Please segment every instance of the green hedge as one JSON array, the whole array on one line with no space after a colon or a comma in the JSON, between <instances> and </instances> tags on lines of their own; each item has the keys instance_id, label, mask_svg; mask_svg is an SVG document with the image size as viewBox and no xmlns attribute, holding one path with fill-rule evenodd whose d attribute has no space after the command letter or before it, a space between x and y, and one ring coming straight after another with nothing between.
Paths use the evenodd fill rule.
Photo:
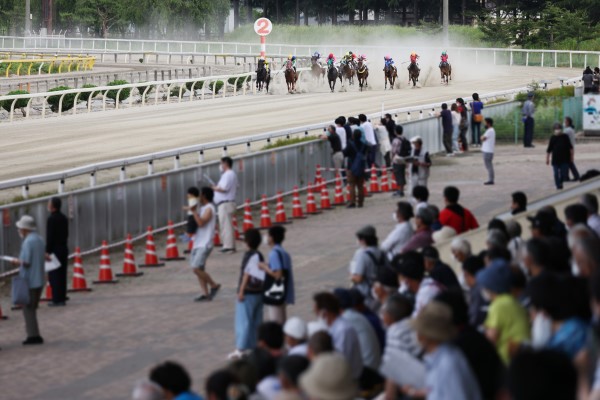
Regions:
<instances>
[{"instance_id":1,"label":"green hedge","mask_svg":"<svg viewBox=\"0 0 600 400\"><path fill-rule=\"evenodd\" d=\"M71 109L75 106L75 101L76 93L71 93L69 94L65 94L63 98L62 105L62 112L67 111ZM59 106L60 100L62 95L57 95L55 96L49 96L47 99L48 104L50 104L50 107L53 112L59 112ZM48 92L53 92L58 91L69 90L72 88L65 86L61 86L48 90Z\"/></svg>"},{"instance_id":2,"label":"green hedge","mask_svg":"<svg viewBox=\"0 0 600 400\"><path fill-rule=\"evenodd\" d=\"M14 109L24 108L28 106L27 105L29 101L29 99L18 99L15 104ZM14 100L5 100L0 102L0 106L8 112L10 112L11 108L11 106ZM6 94L8 95L12 95L29 94L29 92L25 90L15 90L8 93Z\"/></svg>"},{"instance_id":3,"label":"green hedge","mask_svg":"<svg viewBox=\"0 0 600 400\"><path fill-rule=\"evenodd\" d=\"M187 82L185 85L186 89L190 91L192 90L192 86L194 85L194 90L199 90L203 88L204 82L205 81L195 81L197 82ZM195 86L194 84L195 83Z\"/></svg>"},{"instance_id":4,"label":"green hedge","mask_svg":"<svg viewBox=\"0 0 600 400\"><path fill-rule=\"evenodd\" d=\"M137 89L140 96L142 96L148 87L149 86L138 86ZM153 88L154 87L150 87L150 88L146 94L147 95L152 92Z\"/></svg>"},{"instance_id":5,"label":"green hedge","mask_svg":"<svg viewBox=\"0 0 600 400\"><path fill-rule=\"evenodd\" d=\"M94 98L102 91L99 91L95 92L84 92L80 94L79 99L84 102L89 102L87 101L91 98L89 97ZM91 84L90 84L86 84L81 87L83 88L94 88L98 86Z\"/></svg>"},{"instance_id":6,"label":"green hedge","mask_svg":"<svg viewBox=\"0 0 600 400\"><path fill-rule=\"evenodd\" d=\"M117 95L118 91L117 89L113 90L109 90L105 96L117 102L121 102L129 98L131 93L131 89L129 88L125 88L127 89L122 89L119 95L119 97L117 100ZM111 82L110 82L106 85L109 86L116 86L128 84L130 82L128 82L124 80L116 80Z\"/></svg>"},{"instance_id":7,"label":"green hedge","mask_svg":"<svg viewBox=\"0 0 600 400\"><path fill-rule=\"evenodd\" d=\"M232 85L236 84L237 88L237 90L240 90L243 86L243 84L251 79L250 75L246 75L238 78L234 77L228 79L228 84ZM237 85L236 82L236 78L237 80Z\"/></svg>"}]
</instances>

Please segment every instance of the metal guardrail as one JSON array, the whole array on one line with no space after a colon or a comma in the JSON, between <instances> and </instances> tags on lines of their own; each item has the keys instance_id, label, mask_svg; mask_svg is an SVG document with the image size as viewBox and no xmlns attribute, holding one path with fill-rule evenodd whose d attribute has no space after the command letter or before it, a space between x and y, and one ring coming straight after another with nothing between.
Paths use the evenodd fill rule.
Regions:
<instances>
[{"instance_id":1,"label":"metal guardrail","mask_svg":"<svg viewBox=\"0 0 600 400\"><path fill-rule=\"evenodd\" d=\"M14 59L0 60L0 69L5 68L5 77L9 77L11 70L17 75L21 75L21 69L24 67L28 69L26 75L31 75L32 68L39 76L43 73L52 74L54 68L56 73L70 72L74 64L76 72L82 68L84 71L92 69L96 60L96 57L86 56L46 57L30 59ZM48 66L47 73L44 69L44 66ZM66 66L66 71L63 71L63 66ZM12 69L15 65L16 70Z\"/></svg>"},{"instance_id":2,"label":"metal guardrail","mask_svg":"<svg viewBox=\"0 0 600 400\"><path fill-rule=\"evenodd\" d=\"M256 55L260 53L260 43L224 42L206 42L184 41L77 38L30 38L10 36L0 37L0 45L2 49L34 48L51 49L56 48L81 51L90 50L113 51L172 52L213 53L217 52L234 54L245 53ZM567 66L571 68L587 66L590 60L592 64L596 58L600 66L600 51L553 50L535 49L450 47L446 49L459 57L472 55L474 63L478 64L483 59L492 60L495 65L537 65L550 67ZM271 53L281 55L290 53L302 56L310 56L314 51L333 52L339 55L344 54L349 50L360 52L409 52L412 48L401 46L394 47L388 46L377 46L350 44L322 45L318 46L308 45L269 43L267 55ZM433 50L438 51L440 47L428 46L421 46L419 50Z\"/></svg>"}]
</instances>

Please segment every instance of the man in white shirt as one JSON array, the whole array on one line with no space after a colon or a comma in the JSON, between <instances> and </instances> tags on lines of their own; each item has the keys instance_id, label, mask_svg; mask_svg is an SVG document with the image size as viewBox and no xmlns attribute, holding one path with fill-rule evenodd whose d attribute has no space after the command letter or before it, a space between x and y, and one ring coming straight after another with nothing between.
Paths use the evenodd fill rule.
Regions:
<instances>
[{"instance_id":1,"label":"man in white shirt","mask_svg":"<svg viewBox=\"0 0 600 400\"><path fill-rule=\"evenodd\" d=\"M339 117L335 120L336 132L340 138L341 145L343 150L346 148L347 144L347 135L346 131L344 127L344 123L345 121L341 118L343 117Z\"/></svg>"},{"instance_id":2,"label":"man in white shirt","mask_svg":"<svg viewBox=\"0 0 600 400\"><path fill-rule=\"evenodd\" d=\"M392 216L397 223L396 227L390 233L382 243L380 247L381 250L387 253L389 261L396 255L400 253L405 244L409 241L413 234L413 229L410 220L414 215L412 205L407 202L399 202L396 211Z\"/></svg>"},{"instance_id":3,"label":"man in white shirt","mask_svg":"<svg viewBox=\"0 0 600 400\"><path fill-rule=\"evenodd\" d=\"M205 270L206 261L213 248L213 238L215 233L216 221L217 217L215 207L213 203L214 191L208 187L203 187L199 198L200 204L195 206L189 207L189 209L198 226L194 239L193 247L190 260L190 265L198 279L203 294L196 298L195 301L210 301L217 293L221 286L215 282L212 278ZM210 293L207 287L210 285Z\"/></svg>"},{"instance_id":4,"label":"man in white shirt","mask_svg":"<svg viewBox=\"0 0 600 400\"><path fill-rule=\"evenodd\" d=\"M481 137L481 143L482 141L481 149L483 156L485 166L488 172L488 181L483 184L485 185L494 185L494 176L493 159L495 147L496 135L495 131L493 127L493 118L486 118L485 121L486 131Z\"/></svg>"},{"instance_id":5,"label":"man in white shirt","mask_svg":"<svg viewBox=\"0 0 600 400\"><path fill-rule=\"evenodd\" d=\"M221 177L217 185L213 186L215 194L214 201L218 208L219 226L221 239L223 243L223 248L220 253L231 253L235 252L235 239L233 227L233 219L236 209L236 195L238 183L236 173L232 170L233 160L229 157L222 157L220 167Z\"/></svg>"},{"instance_id":6,"label":"man in white shirt","mask_svg":"<svg viewBox=\"0 0 600 400\"><path fill-rule=\"evenodd\" d=\"M358 118L360 122L360 126L362 127L365 134L365 138L369 146L369 151L367 159L367 163L369 168L372 166L375 161L375 159L378 147L374 129L371 123L367 118L365 114L359 114Z\"/></svg>"}]
</instances>

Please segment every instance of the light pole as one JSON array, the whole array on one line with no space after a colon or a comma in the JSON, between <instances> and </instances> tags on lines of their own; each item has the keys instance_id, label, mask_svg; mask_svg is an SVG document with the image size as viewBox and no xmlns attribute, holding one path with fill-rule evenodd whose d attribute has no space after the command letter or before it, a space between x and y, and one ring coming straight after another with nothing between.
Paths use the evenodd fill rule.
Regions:
<instances>
[{"instance_id":1,"label":"light pole","mask_svg":"<svg viewBox=\"0 0 600 400\"><path fill-rule=\"evenodd\" d=\"M449 0L442 0L443 4L443 43L446 48L449 44L449 31L448 33L449 25Z\"/></svg>"}]
</instances>

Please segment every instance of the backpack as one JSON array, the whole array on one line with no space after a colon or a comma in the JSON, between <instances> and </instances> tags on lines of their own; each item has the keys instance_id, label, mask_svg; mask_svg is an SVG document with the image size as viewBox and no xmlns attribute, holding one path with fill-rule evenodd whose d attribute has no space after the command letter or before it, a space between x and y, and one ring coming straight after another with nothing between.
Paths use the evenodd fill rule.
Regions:
<instances>
[{"instance_id":1,"label":"backpack","mask_svg":"<svg viewBox=\"0 0 600 400\"><path fill-rule=\"evenodd\" d=\"M279 280L274 279L271 275L267 274L266 275L263 287L264 288L263 297L263 303L267 305L277 306L285 303L287 295L288 270L285 268L283 255L280 251L276 250L282 267L282 276Z\"/></svg>"},{"instance_id":2,"label":"backpack","mask_svg":"<svg viewBox=\"0 0 600 400\"><path fill-rule=\"evenodd\" d=\"M367 250L366 253L372 261L375 267L375 278L379 275L379 271L383 269L384 268L388 268L389 266L388 259L385 253L386 252L381 251L381 254L378 260L375 255L370 251ZM375 282L366 282L371 286ZM367 279L368 281L368 276Z\"/></svg>"},{"instance_id":3,"label":"backpack","mask_svg":"<svg viewBox=\"0 0 600 400\"><path fill-rule=\"evenodd\" d=\"M412 147L409 140L403 137L400 138L401 143L400 147L398 151L398 156L402 157L406 157L410 156L412 149Z\"/></svg>"},{"instance_id":4,"label":"backpack","mask_svg":"<svg viewBox=\"0 0 600 400\"><path fill-rule=\"evenodd\" d=\"M351 145L355 150L356 154L354 159L350 167L350 171L352 175L358 178L363 177L365 173L365 170L367 166L366 157L364 150L364 146L361 146L360 150L356 148L355 144L351 141Z\"/></svg>"}]
</instances>

